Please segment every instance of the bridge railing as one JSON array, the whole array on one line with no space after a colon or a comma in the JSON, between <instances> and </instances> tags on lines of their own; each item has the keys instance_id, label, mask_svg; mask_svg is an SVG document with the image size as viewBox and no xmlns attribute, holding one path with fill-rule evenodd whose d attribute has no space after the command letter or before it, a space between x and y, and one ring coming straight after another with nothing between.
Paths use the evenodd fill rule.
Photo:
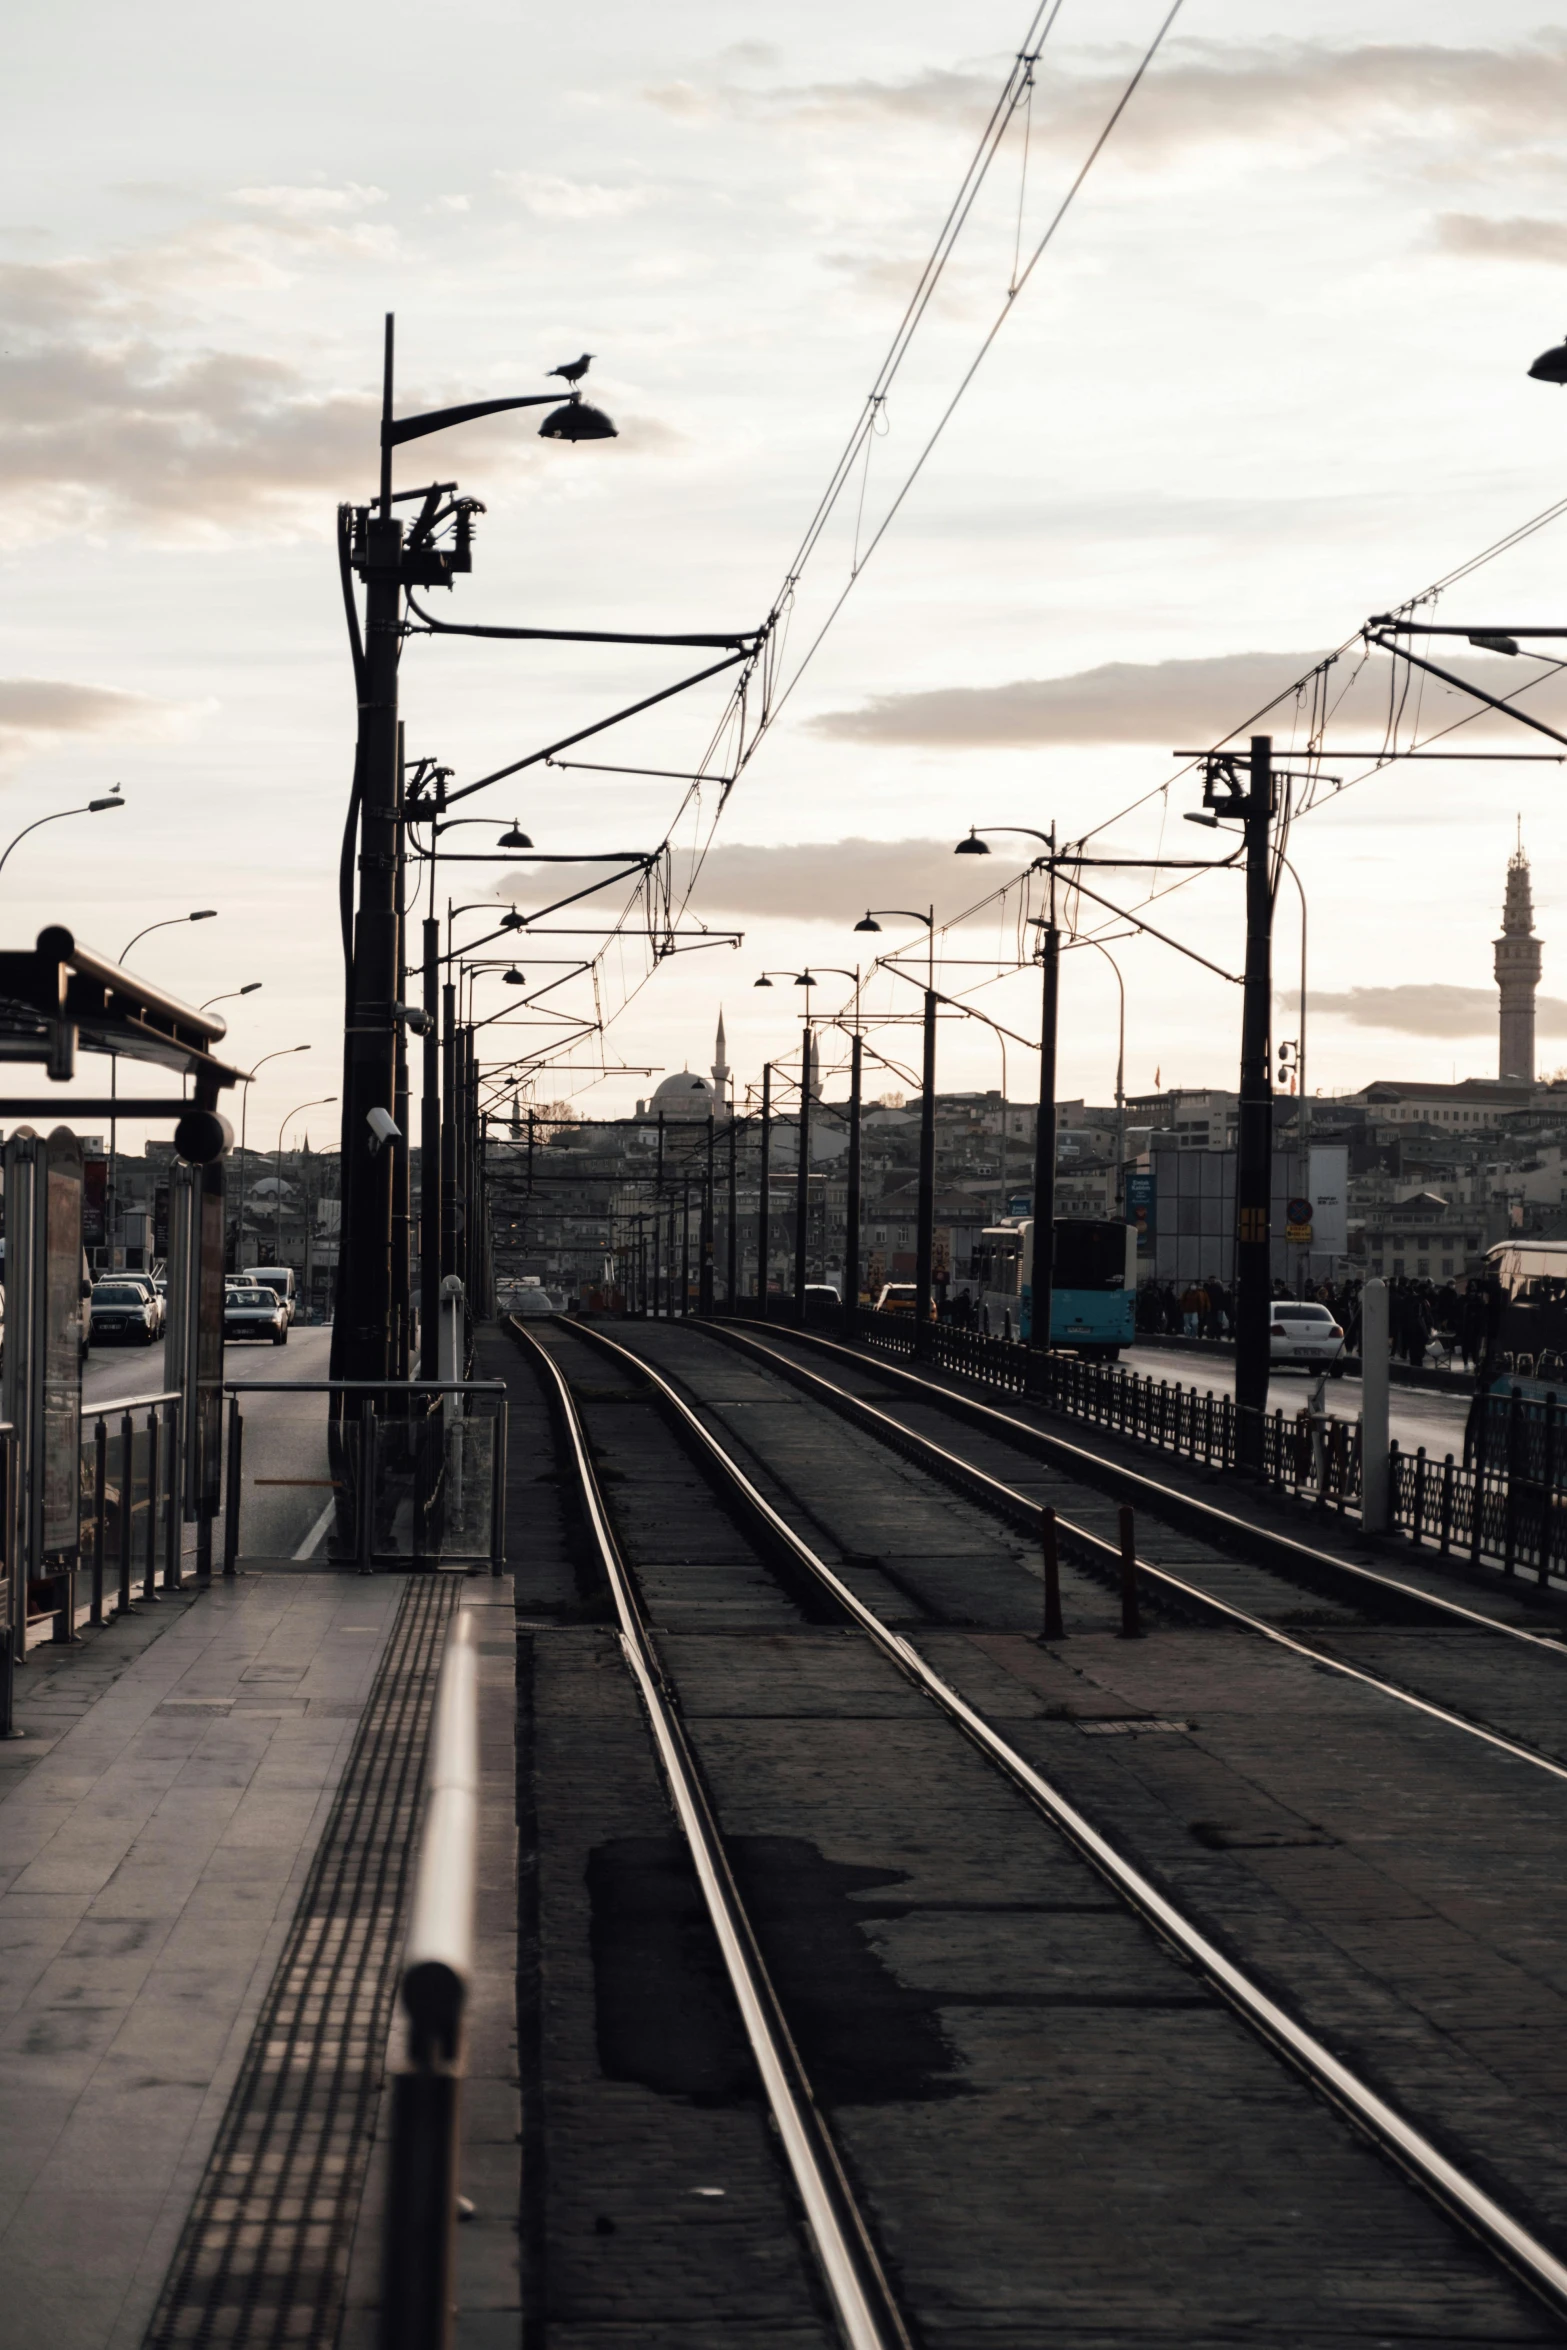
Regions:
<instances>
[{"instance_id":1,"label":"bridge railing","mask_svg":"<svg viewBox=\"0 0 1567 2350\"><path fill-rule=\"evenodd\" d=\"M175 1390L148 1396L83 1406L81 1418L79 1577L86 1581L88 1621L103 1624L107 1600L109 1616L129 1614L137 1596L153 1601L159 1589L180 1590L182 1523L179 1476L181 1395Z\"/></svg>"}]
</instances>

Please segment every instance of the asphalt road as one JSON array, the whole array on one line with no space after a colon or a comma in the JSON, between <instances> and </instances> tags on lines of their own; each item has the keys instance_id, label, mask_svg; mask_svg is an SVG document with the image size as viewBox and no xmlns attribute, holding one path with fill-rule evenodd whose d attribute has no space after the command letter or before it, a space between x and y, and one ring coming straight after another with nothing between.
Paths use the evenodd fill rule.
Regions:
<instances>
[{"instance_id":1,"label":"asphalt road","mask_svg":"<svg viewBox=\"0 0 1567 2350\"><path fill-rule=\"evenodd\" d=\"M1451 1451L1460 1461L1469 1402L1468 1395L1404 1388L1394 1384L1390 1396L1390 1435L1406 1450L1423 1447L1438 1461ZM1233 1394L1234 1364L1225 1357L1192 1355L1143 1343L1122 1352L1121 1363L1129 1369L1225 1395ZM1277 1369L1270 1379L1269 1410L1281 1409L1289 1416L1301 1410L1315 1382L1315 1373ZM1362 1410L1362 1382L1347 1376L1326 1381L1326 1404L1330 1415L1354 1422Z\"/></svg>"},{"instance_id":2,"label":"asphalt road","mask_svg":"<svg viewBox=\"0 0 1567 2350\"><path fill-rule=\"evenodd\" d=\"M326 1396L249 1396L243 1400L244 1443L241 1551L244 1556L292 1558L317 1526L330 1496L326 1452ZM327 1378L331 1335L329 1327L295 1325L284 1348L250 1342L227 1345L224 1357L224 1379L272 1384ZM83 1410L155 1395L166 1390L162 1342L150 1348L92 1347L83 1371Z\"/></svg>"}]
</instances>

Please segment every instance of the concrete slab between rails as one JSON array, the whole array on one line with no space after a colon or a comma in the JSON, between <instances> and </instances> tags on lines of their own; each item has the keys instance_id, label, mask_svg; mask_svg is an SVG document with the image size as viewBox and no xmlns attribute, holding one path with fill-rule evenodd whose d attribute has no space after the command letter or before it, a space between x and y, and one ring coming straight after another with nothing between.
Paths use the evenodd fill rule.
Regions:
<instances>
[{"instance_id":1,"label":"concrete slab between rails","mask_svg":"<svg viewBox=\"0 0 1567 2350\"><path fill-rule=\"evenodd\" d=\"M1260 1559L1353 1601L1365 1588L1337 1569L1365 1567L1392 1577L1416 1594L1483 1608L1486 1612L1540 1630L1561 1631L1567 1623L1567 1607L1560 1592L1520 1576L1510 1579L1488 1562L1474 1568L1456 1549L1445 1558L1430 1544L1417 1548L1401 1535L1367 1535L1354 1520L1310 1506L1291 1507L1264 1484L1213 1472L1180 1456L1132 1441L1099 1424L1050 1410L1033 1399L996 1392L933 1363L910 1364L800 1330L760 1329L721 1319L691 1325L722 1341L751 1339L777 1347L785 1364L812 1368L829 1377L848 1360L867 1375L887 1377L893 1392L886 1400L920 1400L904 1379L913 1379L932 1392L922 1400L1006 1442L1007 1430L985 1424L987 1411L1011 1420L1040 1443L1042 1460L1199 1538L1244 1555L1255 1536ZM1122 1480L1141 1477L1163 1490L1157 1495L1140 1493ZM1316 1561L1286 1552L1285 1544L1301 1545ZM1235 1521L1230 1530L1214 1524L1213 1511Z\"/></svg>"},{"instance_id":2,"label":"concrete slab between rails","mask_svg":"<svg viewBox=\"0 0 1567 2350\"><path fill-rule=\"evenodd\" d=\"M521 2193L521 2117L517 2043L516 1598L510 1574L471 1578L459 1604L474 1615L479 1662L480 1822L474 1989L468 2015L459 2190L474 2206L474 2215L457 2232L455 2350L515 2350L521 2334L519 2213ZM381 2304L381 2264L389 2149L387 2079L402 2055L402 2018L394 2015L384 2059L371 2159L354 2233L344 2314L336 2350L375 2350Z\"/></svg>"},{"instance_id":3,"label":"concrete slab between rails","mask_svg":"<svg viewBox=\"0 0 1567 2350\"><path fill-rule=\"evenodd\" d=\"M35 1650L17 1678L18 1741L0 1746L0 2258L6 2278L5 2350L135 2350L141 2344L303 1886L401 1595L401 1581L262 1572L169 1596L72 1644Z\"/></svg>"}]
</instances>

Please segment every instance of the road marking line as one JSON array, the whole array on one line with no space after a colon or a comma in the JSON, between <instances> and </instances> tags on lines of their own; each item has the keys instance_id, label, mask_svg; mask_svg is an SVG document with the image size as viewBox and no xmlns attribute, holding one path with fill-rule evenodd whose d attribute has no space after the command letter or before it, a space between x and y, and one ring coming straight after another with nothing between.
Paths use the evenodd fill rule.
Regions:
<instances>
[{"instance_id":1,"label":"road marking line","mask_svg":"<svg viewBox=\"0 0 1567 2350\"><path fill-rule=\"evenodd\" d=\"M313 1556L321 1541L336 1510L335 1497L326 1504L317 1520L293 1555L296 1562L308 1560Z\"/></svg>"}]
</instances>

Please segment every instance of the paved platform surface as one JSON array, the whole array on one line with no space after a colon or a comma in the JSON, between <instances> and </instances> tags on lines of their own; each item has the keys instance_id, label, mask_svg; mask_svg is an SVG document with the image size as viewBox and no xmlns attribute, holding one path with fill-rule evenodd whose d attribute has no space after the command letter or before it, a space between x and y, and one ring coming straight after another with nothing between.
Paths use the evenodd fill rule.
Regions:
<instances>
[{"instance_id":1,"label":"paved platform surface","mask_svg":"<svg viewBox=\"0 0 1567 2350\"><path fill-rule=\"evenodd\" d=\"M324 1823L402 1591L401 1578L360 1579L277 1563L197 1595L172 1596L70 1648L36 1650L17 1682L21 1740L0 1747L0 2334L6 2350L138 2350Z\"/></svg>"}]
</instances>

